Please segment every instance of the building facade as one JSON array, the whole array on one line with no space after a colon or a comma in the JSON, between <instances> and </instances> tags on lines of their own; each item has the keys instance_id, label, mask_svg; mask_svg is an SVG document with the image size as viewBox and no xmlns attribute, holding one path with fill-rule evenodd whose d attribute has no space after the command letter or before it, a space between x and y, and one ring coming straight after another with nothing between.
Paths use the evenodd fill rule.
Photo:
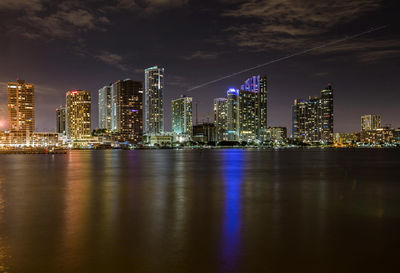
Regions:
<instances>
[{"instance_id":1,"label":"building facade","mask_svg":"<svg viewBox=\"0 0 400 273\"><path fill-rule=\"evenodd\" d=\"M241 87L241 90L253 92L257 94L257 99L258 99L256 111L257 111L257 139L261 141L266 141L267 137L268 107L268 98L267 81L267 77L258 75L257 76L253 76L247 79Z\"/></svg>"},{"instance_id":2,"label":"building facade","mask_svg":"<svg viewBox=\"0 0 400 273\"><path fill-rule=\"evenodd\" d=\"M116 134L118 141L127 141L135 143L142 142L143 134L143 83L138 81L133 81L129 79L125 79L116 82L112 84L111 91L111 129Z\"/></svg>"},{"instance_id":3,"label":"building facade","mask_svg":"<svg viewBox=\"0 0 400 273\"><path fill-rule=\"evenodd\" d=\"M287 128L285 127L268 127L267 132L267 139L272 142L279 142L277 143L285 142L287 138Z\"/></svg>"},{"instance_id":4,"label":"building facade","mask_svg":"<svg viewBox=\"0 0 400 273\"><path fill-rule=\"evenodd\" d=\"M227 117L226 126L227 132L226 130L227 140L230 141L237 141L239 140L238 131L238 105L239 91L238 89L230 88L227 92Z\"/></svg>"},{"instance_id":5,"label":"building facade","mask_svg":"<svg viewBox=\"0 0 400 273\"><path fill-rule=\"evenodd\" d=\"M238 95L237 112L237 133L238 137L237 140L242 141L250 142L254 141L258 139L259 125L259 95L257 92L251 91L240 90Z\"/></svg>"},{"instance_id":6,"label":"building facade","mask_svg":"<svg viewBox=\"0 0 400 273\"><path fill-rule=\"evenodd\" d=\"M160 68L157 66L145 69L145 95L144 93L145 101L145 112L145 120L144 133L147 135L158 134L162 134L164 131L164 107L163 103L164 81L164 68Z\"/></svg>"},{"instance_id":7,"label":"building facade","mask_svg":"<svg viewBox=\"0 0 400 273\"><path fill-rule=\"evenodd\" d=\"M102 129L111 130L112 128L112 93L112 87L110 86L104 86L98 90L98 110L99 128Z\"/></svg>"},{"instance_id":8,"label":"building facade","mask_svg":"<svg viewBox=\"0 0 400 273\"><path fill-rule=\"evenodd\" d=\"M176 100L172 100L172 129L175 134L181 135L185 135L189 137L192 135L193 125L193 118L192 101L191 97L182 96Z\"/></svg>"},{"instance_id":9,"label":"building facade","mask_svg":"<svg viewBox=\"0 0 400 273\"><path fill-rule=\"evenodd\" d=\"M74 90L66 92L66 128L67 138L71 140L76 140L87 139L91 137L91 96L90 91L80 90Z\"/></svg>"},{"instance_id":10,"label":"building facade","mask_svg":"<svg viewBox=\"0 0 400 273\"><path fill-rule=\"evenodd\" d=\"M23 80L19 80L16 82L8 82L8 119L9 129L10 133L17 135L24 139L29 138L35 130L35 116L34 93L34 84L27 83Z\"/></svg>"},{"instance_id":11,"label":"building facade","mask_svg":"<svg viewBox=\"0 0 400 273\"><path fill-rule=\"evenodd\" d=\"M215 99L214 100L214 122L216 133L216 141L226 141L227 139L227 99L225 98L217 98Z\"/></svg>"},{"instance_id":12,"label":"building facade","mask_svg":"<svg viewBox=\"0 0 400 273\"><path fill-rule=\"evenodd\" d=\"M361 117L361 131L366 131L375 130L381 128L382 128L381 121L381 116L379 115L365 115Z\"/></svg>"},{"instance_id":13,"label":"building facade","mask_svg":"<svg viewBox=\"0 0 400 273\"><path fill-rule=\"evenodd\" d=\"M333 90L330 84L328 87L321 91L321 97L310 97L308 100L296 99L292 108L292 134L295 139L305 142L312 142L333 143L333 126L334 122L333 103Z\"/></svg>"},{"instance_id":14,"label":"building facade","mask_svg":"<svg viewBox=\"0 0 400 273\"><path fill-rule=\"evenodd\" d=\"M61 106L56 109L56 132L60 134L66 134L66 110L65 106Z\"/></svg>"},{"instance_id":15,"label":"building facade","mask_svg":"<svg viewBox=\"0 0 400 273\"><path fill-rule=\"evenodd\" d=\"M199 142L200 143L205 143L216 142L217 140L217 132L215 124L211 123L202 123L204 124L199 124L194 126L193 129L193 141Z\"/></svg>"}]
</instances>

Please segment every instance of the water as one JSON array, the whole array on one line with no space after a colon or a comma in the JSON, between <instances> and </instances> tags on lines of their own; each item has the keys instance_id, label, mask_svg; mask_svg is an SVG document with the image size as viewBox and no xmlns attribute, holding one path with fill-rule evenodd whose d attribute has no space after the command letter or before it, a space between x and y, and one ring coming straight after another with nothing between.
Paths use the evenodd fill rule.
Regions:
<instances>
[{"instance_id":1,"label":"water","mask_svg":"<svg viewBox=\"0 0 400 273\"><path fill-rule=\"evenodd\" d=\"M0 272L190 272L398 272L400 252L400 151L396 150L296 150L264 151L240 150L185 150L95 151L73 151L66 155L0 155Z\"/></svg>"}]
</instances>

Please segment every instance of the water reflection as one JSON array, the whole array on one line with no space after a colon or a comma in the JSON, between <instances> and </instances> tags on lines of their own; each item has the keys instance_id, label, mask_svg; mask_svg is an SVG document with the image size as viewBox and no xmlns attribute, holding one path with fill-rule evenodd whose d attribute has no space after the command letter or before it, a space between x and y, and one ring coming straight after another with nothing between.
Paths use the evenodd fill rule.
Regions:
<instances>
[{"instance_id":1,"label":"water reflection","mask_svg":"<svg viewBox=\"0 0 400 273\"><path fill-rule=\"evenodd\" d=\"M241 211L242 201L241 199L245 157L246 153L242 150L226 150L223 155L224 169L225 200L223 227L222 246L223 272L233 272L237 265L240 249Z\"/></svg>"}]
</instances>

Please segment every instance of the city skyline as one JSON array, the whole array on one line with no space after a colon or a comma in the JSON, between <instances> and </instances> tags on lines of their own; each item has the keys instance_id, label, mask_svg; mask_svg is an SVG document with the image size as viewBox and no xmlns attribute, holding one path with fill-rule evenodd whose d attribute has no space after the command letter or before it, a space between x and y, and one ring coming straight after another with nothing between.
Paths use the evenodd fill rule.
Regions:
<instances>
[{"instance_id":1,"label":"city skyline","mask_svg":"<svg viewBox=\"0 0 400 273\"><path fill-rule=\"evenodd\" d=\"M122 1L117 1L113 10L103 3L80 3L69 1L54 1L52 10L44 6L41 1L21 1L17 4L0 5L0 12L5 31L1 34L4 41L0 47L0 59L8 65L0 67L0 117L3 122L6 118L6 83L18 77L35 84L36 98L36 127L41 131L55 130L53 108L63 103L63 94L69 90L80 89L91 90L93 97L93 128L98 127L96 91L100 88L118 79L143 80L143 69L156 64L165 68L165 129L171 131L171 100L182 94L190 95L198 103L200 122L212 113L212 99L223 96L228 88L239 88L245 77L252 75L267 75L269 80L269 126L287 126L290 135L291 121L290 109L294 98L318 94L320 87L330 83L335 86L335 132L350 132L359 130L359 116L366 114L380 114L382 119L396 127L400 127L400 118L396 101L400 99L394 71L398 70L399 39L395 21L395 1L354 1L347 6L339 1L333 1L328 9L325 3L318 3L306 10L293 1L282 1L282 8L274 7L267 1L250 1L247 5L234 1L180 1L173 1L173 5L167 5L160 1L148 1L148 6L123 5ZM335 46L258 69L188 93L187 89L207 81L307 48L346 37L382 25L390 25L384 29ZM294 26L282 9L295 10L300 24ZM128 38L122 37L119 33L128 30L136 32L143 42L138 44L136 37ZM279 20L275 23L260 18L257 9ZM18 14L28 22L36 22L40 28L16 19L14 14ZM66 19L77 15L77 11L81 12L80 20L70 21ZM315 26L309 17L303 15L315 14L312 18L322 26ZM265 31L265 38L259 36L261 29ZM233 30L242 30L240 36ZM63 13L71 16L61 17ZM147 24L151 18L153 24Z\"/></svg>"}]
</instances>

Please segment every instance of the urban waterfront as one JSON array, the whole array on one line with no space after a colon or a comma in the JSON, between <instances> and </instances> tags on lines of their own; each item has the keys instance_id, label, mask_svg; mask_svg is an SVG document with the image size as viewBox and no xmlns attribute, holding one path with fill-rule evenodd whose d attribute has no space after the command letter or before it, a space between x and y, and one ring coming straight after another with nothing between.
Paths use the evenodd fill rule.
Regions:
<instances>
[{"instance_id":1,"label":"urban waterfront","mask_svg":"<svg viewBox=\"0 0 400 273\"><path fill-rule=\"evenodd\" d=\"M322 149L298 148L277 150L235 149L191 150L139 150L71 151L67 154L55 155L0 155L0 272L10 272L394 272L399 265L398 254L400 219L400 149Z\"/></svg>"}]
</instances>

